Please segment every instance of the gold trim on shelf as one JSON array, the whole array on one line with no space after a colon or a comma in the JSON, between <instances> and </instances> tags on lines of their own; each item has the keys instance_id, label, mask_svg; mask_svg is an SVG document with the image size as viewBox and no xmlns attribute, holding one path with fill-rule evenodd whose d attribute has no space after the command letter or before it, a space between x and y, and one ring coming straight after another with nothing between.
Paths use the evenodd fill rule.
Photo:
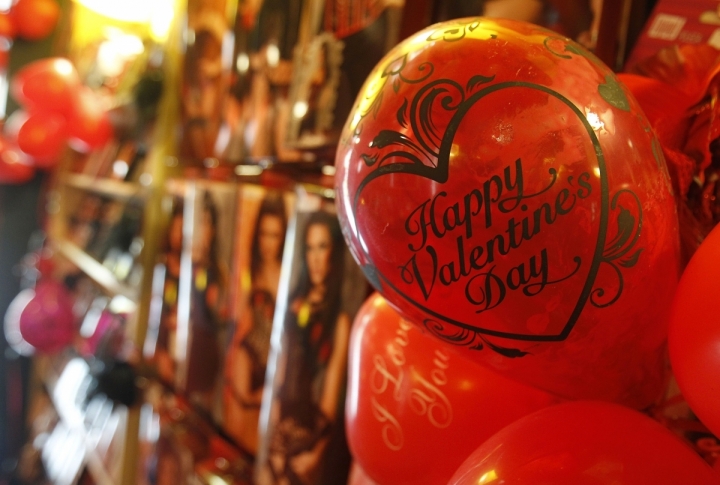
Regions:
<instances>
[{"instance_id":1,"label":"gold trim on shelf","mask_svg":"<svg viewBox=\"0 0 720 485\"><path fill-rule=\"evenodd\" d=\"M109 293L113 295L121 295L133 301L137 301L139 295L136 290L120 282L111 271L76 245L66 240L55 241L54 244L59 253L69 260L94 281Z\"/></svg>"},{"instance_id":2,"label":"gold trim on shelf","mask_svg":"<svg viewBox=\"0 0 720 485\"><path fill-rule=\"evenodd\" d=\"M148 197L150 189L139 184L95 177L82 174L66 174L64 177L64 182L66 186L96 193L102 195L106 195L114 198L127 199L139 198L144 199Z\"/></svg>"}]
</instances>

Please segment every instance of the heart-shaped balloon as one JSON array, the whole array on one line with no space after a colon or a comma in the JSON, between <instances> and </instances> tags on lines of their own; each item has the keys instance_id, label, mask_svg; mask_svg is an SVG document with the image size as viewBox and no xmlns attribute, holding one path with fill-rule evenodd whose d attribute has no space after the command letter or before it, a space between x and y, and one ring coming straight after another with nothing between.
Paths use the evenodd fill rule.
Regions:
<instances>
[{"instance_id":1,"label":"heart-shaped balloon","mask_svg":"<svg viewBox=\"0 0 720 485\"><path fill-rule=\"evenodd\" d=\"M383 485L436 485L447 481L465 457L485 440L503 427L528 414L560 400L545 392L514 381L465 359L403 319L380 294L374 294L362 307L356 317L350 344L348 390L346 400L346 430L351 450L356 461L371 478Z\"/></svg>"},{"instance_id":2,"label":"heart-shaped balloon","mask_svg":"<svg viewBox=\"0 0 720 485\"><path fill-rule=\"evenodd\" d=\"M73 298L67 289L59 282L49 279L45 279L38 282L34 290L34 294L20 314L19 321L19 329L24 340L43 353L55 353L71 343L75 334L75 319L72 306Z\"/></svg>"},{"instance_id":3,"label":"heart-shaped balloon","mask_svg":"<svg viewBox=\"0 0 720 485\"><path fill-rule=\"evenodd\" d=\"M449 485L509 484L518 485L675 485L679 484L718 485L720 477L688 446L663 426L644 415L616 404L585 401L576 401L546 408L523 418L503 429L481 445L462 465L450 481Z\"/></svg>"},{"instance_id":4,"label":"heart-shaped balloon","mask_svg":"<svg viewBox=\"0 0 720 485\"><path fill-rule=\"evenodd\" d=\"M638 105L610 69L576 43L535 25L509 20L470 18L433 25L402 42L381 61L366 81L348 120L338 148L336 184L339 213L350 248L372 283L405 316L445 342L463 350L464 355L518 379L566 397L610 400L641 408L651 403L661 393L668 307L679 275L678 225L670 180L658 141Z\"/></svg>"}]
</instances>

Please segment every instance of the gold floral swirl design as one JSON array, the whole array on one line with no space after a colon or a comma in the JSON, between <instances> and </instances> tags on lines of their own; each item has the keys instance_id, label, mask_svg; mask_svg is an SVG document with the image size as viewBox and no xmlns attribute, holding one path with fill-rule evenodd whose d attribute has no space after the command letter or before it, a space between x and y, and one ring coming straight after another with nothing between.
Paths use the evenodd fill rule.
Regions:
<instances>
[{"instance_id":1,"label":"gold floral swirl design","mask_svg":"<svg viewBox=\"0 0 720 485\"><path fill-rule=\"evenodd\" d=\"M580 56L586 59L593 64L598 72L604 78L598 86L598 94L609 104L618 109L625 111L630 111L630 104L622 85L612 71L599 58L579 44L565 37L553 36L548 36L543 43L546 49L552 54L562 59L572 59L574 55ZM562 53L558 48L563 47Z\"/></svg>"},{"instance_id":2,"label":"gold floral swirl design","mask_svg":"<svg viewBox=\"0 0 720 485\"><path fill-rule=\"evenodd\" d=\"M420 63L414 70L417 72L410 73L406 71L408 60L409 51L389 62L381 68L377 69L370 75L363 88L363 94L356 106L351 121L351 128L355 134L359 134L359 126L362 120L371 113L376 117L379 112L382 102L384 89L388 81L392 79L393 90L397 93L402 83L413 84L421 83L429 78L434 73L434 65L429 62Z\"/></svg>"},{"instance_id":3,"label":"gold floral swirl design","mask_svg":"<svg viewBox=\"0 0 720 485\"><path fill-rule=\"evenodd\" d=\"M635 248L641 235L643 215L641 202L637 195L629 189L621 189L614 196L611 202L610 209L616 212L616 234L606 242L601 261L607 267L613 270L616 280L613 291L608 292L601 285L593 289L590 299L591 304L598 308L603 308L611 305L619 299L624 289L624 280L621 268L631 268L637 263L644 248ZM634 205L636 209L632 211L625 207ZM622 197L625 206L621 201Z\"/></svg>"},{"instance_id":4,"label":"gold floral swirl design","mask_svg":"<svg viewBox=\"0 0 720 485\"><path fill-rule=\"evenodd\" d=\"M371 399L373 414L377 421L385 424L382 428L382 435L383 441L388 448L394 451L400 450L404 444L404 435L401 426L395 417L384 407L380 404L374 396Z\"/></svg>"},{"instance_id":5,"label":"gold floral swirl design","mask_svg":"<svg viewBox=\"0 0 720 485\"><path fill-rule=\"evenodd\" d=\"M442 28L435 30L429 34L426 41L433 41L442 40L446 42L456 42L461 40L478 28L481 23L479 18L474 18L466 21L459 21L449 25L446 23L442 24Z\"/></svg>"},{"instance_id":6,"label":"gold floral swirl design","mask_svg":"<svg viewBox=\"0 0 720 485\"><path fill-rule=\"evenodd\" d=\"M472 350L483 350L486 346L492 351L509 358L520 358L530 353L517 348L505 347L501 346L492 342L485 336L478 331L462 327L453 326L434 319L425 319L423 325L432 335L449 344L466 347Z\"/></svg>"}]
</instances>

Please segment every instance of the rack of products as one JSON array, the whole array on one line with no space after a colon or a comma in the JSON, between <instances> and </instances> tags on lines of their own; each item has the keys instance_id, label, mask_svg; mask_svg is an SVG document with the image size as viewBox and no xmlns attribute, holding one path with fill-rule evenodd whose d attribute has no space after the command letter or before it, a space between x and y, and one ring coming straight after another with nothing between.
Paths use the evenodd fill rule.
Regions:
<instances>
[{"instance_id":1,"label":"rack of products","mask_svg":"<svg viewBox=\"0 0 720 485\"><path fill-rule=\"evenodd\" d=\"M347 484L352 463L343 422L351 324L372 289L343 239L333 189L335 156L344 122L371 69L399 40L434 22L480 10L482 2L324 1L156 1L153 17L121 20L79 0L72 2L66 20L71 39L65 52L85 84L97 95L114 127L113 136L94 148L71 142L63 153L48 192L46 238L40 255L53 261L42 274L67 288L76 330L71 345L54 354L35 357L30 434L20 472L29 483L126 485L137 484ZM629 19L613 29L605 22L583 25L588 43L611 65L622 57ZM543 9L534 20L562 31L577 28L557 9ZM407 59L400 57L383 74L415 82L403 72ZM602 10L620 12L609 0Z\"/></svg>"}]
</instances>

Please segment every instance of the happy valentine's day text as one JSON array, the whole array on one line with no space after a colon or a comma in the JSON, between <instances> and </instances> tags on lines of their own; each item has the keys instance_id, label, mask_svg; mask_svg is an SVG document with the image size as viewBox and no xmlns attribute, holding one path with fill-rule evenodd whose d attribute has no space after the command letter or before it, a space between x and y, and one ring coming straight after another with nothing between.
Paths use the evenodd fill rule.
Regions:
<instances>
[{"instance_id":1,"label":"happy valentine's day text","mask_svg":"<svg viewBox=\"0 0 720 485\"><path fill-rule=\"evenodd\" d=\"M501 305L509 291L521 290L526 296L538 295L547 285L558 283L572 277L580 268L582 259L578 256L574 258L575 268L567 275L551 280L547 248L543 248L527 260L513 266L502 274L496 263L499 257L507 255L552 225L561 217L571 213L579 200L588 198L592 194L591 175L584 171L576 178L570 174L565 180L568 186L556 191L554 202L544 202L530 212L527 201L550 191L559 180L555 168L548 169L552 180L545 188L535 193L526 194L522 160L518 159L504 168L501 175L494 175L458 200L445 206L448 194L442 191L418 205L405 220L405 230L411 241L408 247L413 253L407 262L399 268L402 280L409 285L417 285L426 301L430 297L437 283L447 287L466 277L465 296L468 302L476 307L476 314ZM508 214L519 210L524 213L519 220L512 216L507 220L504 230L495 234L479 246L470 240L479 229L489 231L494 227L493 213ZM431 236L438 240L452 235L456 237L455 251L438 251L431 241Z\"/></svg>"}]
</instances>

